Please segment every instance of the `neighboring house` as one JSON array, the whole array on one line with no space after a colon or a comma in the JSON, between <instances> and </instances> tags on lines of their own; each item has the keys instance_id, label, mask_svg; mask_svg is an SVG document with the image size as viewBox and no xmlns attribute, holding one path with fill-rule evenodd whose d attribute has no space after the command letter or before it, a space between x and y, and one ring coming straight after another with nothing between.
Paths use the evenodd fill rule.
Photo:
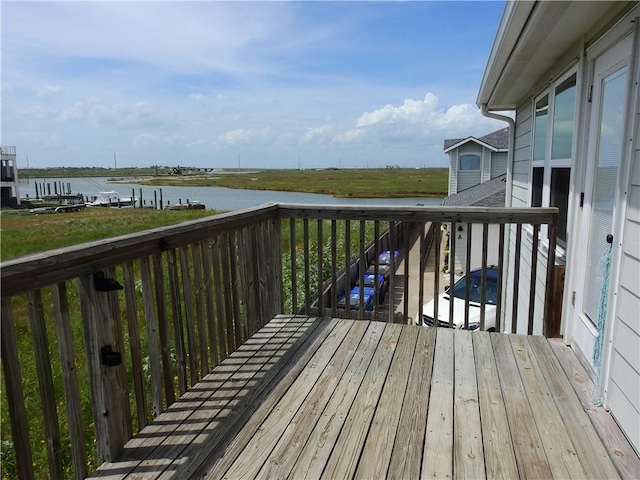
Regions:
<instances>
[{"instance_id":1,"label":"neighboring house","mask_svg":"<svg viewBox=\"0 0 640 480\"><path fill-rule=\"evenodd\" d=\"M640 450L640 46L640 4L636 2L574 2L521 1L507 2L476 101L486 115L509 122L513 130L507 176L506 206L557 206L560 211L558 234L557 263L567 265L561 326L564 339L591 369L600 396L636 449ZM540 259L538 271L539 283L543 284L545 259ZM497 111L515 111L515 121L499 115ZM512 304L509 298L505 298L505 317L508 321ZM548 251L547 232L544 228L539 238ZM523 236L530 248L532 233L529 229Z\"/></svg>"},{"instance_id":2,"label":"neighboring house","mask_svg":"<svg viewBox=\"0 0 640 480\"><path fill-rule=\"evenodd\" d=\"M448 195L452 195L506 173L507 169L508 145L509 135L508 128L504 128L479 138L471 137L456 139L446 139L444 143L444 153L450 156Z\"/></svg>"},{"instance_id":3,"label":"neighboring house","mask_svg":"<svg viewBox=\"0 0 640 480\"><path fill-rule=\"evenodd\" d=\"M443 202L443 206L466 206L505 207L506 173L502 175L453 195L446 197ZM449 243L455 238L455 259L449 259L449 268L453 267L456 273L462 276L466 271L467 224L458 224L455 232L450 232ZM473 224L472 229L472 239L477 239L472 242L470 261L470 270L482 267L482 248L483 224ZM500 225L489 225L488 236L487 265L498 265L498 250ZM449 252L453 251L450 246Z\"/></svg>"},{"instance_id":4,"label":"neighboring house","mask_svg":"<svg viewBox=\"0 0 640 480\"><path fill-rule=\"evenodd\" d=\"M0 146L0 200L1 206L11 206L20 205L20 196L19 189L18 172L16 160L16 148L13 146Z\"/></svg>"}]
</instances>

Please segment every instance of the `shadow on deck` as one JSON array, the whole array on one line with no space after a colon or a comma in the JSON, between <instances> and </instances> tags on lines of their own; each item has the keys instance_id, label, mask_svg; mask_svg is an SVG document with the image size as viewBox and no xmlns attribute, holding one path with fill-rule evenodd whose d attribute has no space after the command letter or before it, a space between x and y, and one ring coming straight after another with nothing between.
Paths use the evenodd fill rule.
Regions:
<instances>
[{"instance_id":1,"label":"shadow on deck","mask_svg":"<svg viewBox=\"0 0 640 480\"><path fill-rule=\"evenodd\" d=\"M382 323L280 315L256 333L245 344L127 444L119 460L102 465L92 478L416 478L427 476L433 478L640 478L640 461L608 413L587 403L591 385L571 350L559 340L533 336L495 334Z\"/></svg>"}]
</instances>

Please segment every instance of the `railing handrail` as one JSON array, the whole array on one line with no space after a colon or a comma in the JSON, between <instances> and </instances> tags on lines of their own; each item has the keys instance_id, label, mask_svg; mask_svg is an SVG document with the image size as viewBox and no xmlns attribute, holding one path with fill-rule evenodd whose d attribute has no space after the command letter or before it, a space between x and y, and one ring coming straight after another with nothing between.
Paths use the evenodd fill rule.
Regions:
<instances>
[{"instance_id":1,"label":"railing handrail","mask_svg":"<svg viewBox=\"0 0 640 480\"><path fill-rule=\"evenodd\" d=\"M462 223L478 223L501 224L512 223L535 224L551 223L554 215L558 215L558 207L529 207L525 208L505 207L490 207L414 206L341 205L317 205L277 203L279 218L304 218L330 220L364 220L434 222L443 223L451 222Z\"/></svg>"},{"instance_id":2,"label":"railing handrail","mask_svg":"<svg viewBox=\"0 0 640 480\"><path fill-rule=\"evenodd\" d=\"M216 215L172 225L119 236L109 239L89 242L23 256L0 262L1 286L1 297L11 296L91 273L98 270L185 245L197 239L205 238L206 234L218 234L250 225L257 221L276 218L278 206L274 204L265 204L260 206Z\"/></svg>"}]
</instances>

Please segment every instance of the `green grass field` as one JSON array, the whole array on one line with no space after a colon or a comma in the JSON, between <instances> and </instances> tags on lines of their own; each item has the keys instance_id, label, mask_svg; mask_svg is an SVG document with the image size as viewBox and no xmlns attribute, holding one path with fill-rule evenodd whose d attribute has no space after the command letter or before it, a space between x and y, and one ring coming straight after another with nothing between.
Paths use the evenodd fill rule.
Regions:
<instances>
[{"instance_id":1,"label":"green grass field","mask_svg":"<svg viewBox=\"0 0 640 480\"><path fill-rule=\"evenodd\" d=\"M139 183L158 186L168 185L177 186L185 185L194 186L212 186L247 189L287 191L328 194L338 197L371 198L384 198L446 196L448 189L448 168L437 169L339 169L311 170L262 170L251 173L214 175L183 175L151 177Z\"/></svg>"},{"instance_id":2,"label":"green grass field","mask_svg":"<svg viewBox=\"0 0 640 480\"><path fill-rule=\"evenodd\" d=\"M0 259L5 259L80 243L98 240L119 235L177 223L215 214L216 212L209 210L171 211L148 209L118 209L88 208L78 212L66 213L34 214L19 211L3 212L0 218Z\"/></svg>"}]
</instances>

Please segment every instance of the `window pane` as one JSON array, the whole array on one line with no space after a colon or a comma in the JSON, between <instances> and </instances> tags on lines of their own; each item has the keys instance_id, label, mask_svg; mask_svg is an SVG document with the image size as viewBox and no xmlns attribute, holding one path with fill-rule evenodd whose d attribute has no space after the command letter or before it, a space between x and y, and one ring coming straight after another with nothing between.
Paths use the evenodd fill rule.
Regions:
<instances>
[{"instance_id":1,"label":"window pane","mask_svg":"<svg viewBox=\"0 0 640 480\"><path fill-rule=\"evenodd\" d=\"M476 155L464 155L459 158L459 170L480 170L480 156Z\"/></svg>"},{"instance_id":2,"label":"window pane","mask_svg":"<svg viewBox=\"0 0 640 480\"><path fill-rule=\"evenodd\" d=\"M533 160L544 160L545 156L547 126L548 120L548 96L546 95L536 103L534 133Z\"/></svg>"},{"instance_id":3,"label":"window pane","mask_svg":"<svg viewBox=\"0 0 640 480\"><path fill-rule=\"evenodd\" d=\"M566 244L567 219L570 176L570 168L553 168L551 172L551 190L550 205L559 208L557 238L562 245Z\"/></svg>"},{"instance_id":4,"label":"window pane","mask_svg":"<svg viewBox=\"0 0 640 480\"><path fill-rule=\"evenodd\" d=\"M571 158L572 150L572 143L574 127L574 111L576 92L576 76L572 75L556 89L554 107L552 147L551 159L566 159Z\"/></svg>"},{"instance_id":5,"label":"window pane","mask_svg":"<svg viewBox=\"0 0 640 480\"><path fill-rule=\"evenodd\" d=\"M540 167L535 167L537 168L533 168L532 177L532 194L531 207L542 207L542 192L543 186L544 168Z\"/></svg>"}]
</instances>

